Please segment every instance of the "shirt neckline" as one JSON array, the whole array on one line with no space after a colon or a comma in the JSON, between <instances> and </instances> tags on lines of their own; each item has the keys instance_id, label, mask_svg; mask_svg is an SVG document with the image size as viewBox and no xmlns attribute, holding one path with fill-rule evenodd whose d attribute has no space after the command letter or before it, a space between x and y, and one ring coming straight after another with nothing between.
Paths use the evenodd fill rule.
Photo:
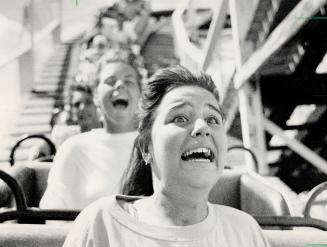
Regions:
<instances>
[{"instance_id":1,"label":"shirt neckline","mask_svg":"<svg viewBox=\"0 0 327 247\"><path fill-rule=\"evenodd\" d=\"M143 198L141 197L137 197L117 195L112 197L112 203L110 203L110 212L113 217L121 224L133 231L151 238L159 239L169 241L192 241L196 240L201 239L209 233L214 229L217 223L217 216L212 204L208 203L208 214L206 218L202 221L198 223L186 226L155 226L151 225L141 222L137 219L124 210L119 204L117 200L133 201Z\"/></svg>"},{"instance_id":2,"label":"shirt neckline","mask_svg":"<svg viewBox=\"0 0 327 247\"><path fill-rule=\"evenodd\" d=\"M100 137L98 138L106 138L110 137L111 139L114 138L121 140L128 140L131 138L137 138L135 137L139 134L138 133L137 131L133 131L120 133L112 133L108 132L103 128L95 128L97 129L92 129L91 132L98 136Z\"/></svg>"}]
</instances>

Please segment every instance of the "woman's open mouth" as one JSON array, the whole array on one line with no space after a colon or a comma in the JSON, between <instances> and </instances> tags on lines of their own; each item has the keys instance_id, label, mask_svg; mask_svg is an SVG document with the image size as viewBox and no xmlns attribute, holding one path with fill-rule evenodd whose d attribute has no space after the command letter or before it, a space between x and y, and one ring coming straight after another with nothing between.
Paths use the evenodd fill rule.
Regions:
<instances>
[{"instance_id":1,"label":"woman's open mouth","mask_svg":"<svg viewBox=\"0 0 327 247\"><path fill-rule=\"evenodd\" d=\"M214 158L214 153L209 148L203 147L204 148L200 147L202 148L197 148L189 150L185 152L181 155L181 159L184 161L197 162L213 162Z\"/></svg>"},{"instance_id":2,"label":"woman's open mouth","mask_svg":"<svg viewBox=\"0 0 327 247\"><path fill-rule=\"evenodd\" d=\"M123 109L127 108L129 103L128 100L124 99L116 99L112 101L113 106L116 108Z\"/></svg>"}]
</instances>

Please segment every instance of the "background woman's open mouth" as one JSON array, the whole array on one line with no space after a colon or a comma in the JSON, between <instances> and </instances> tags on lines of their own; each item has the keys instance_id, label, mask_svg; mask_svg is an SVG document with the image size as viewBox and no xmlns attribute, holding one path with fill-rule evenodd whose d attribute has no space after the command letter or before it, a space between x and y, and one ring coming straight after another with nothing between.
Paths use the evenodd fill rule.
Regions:
<instances>
[{"instance_id":1,"label":"background woman's open mouth","mask_svg":"<svg viewBox=\"0 0 327 247\"><path fill-rule=\"evenodd\" d=\"M129 103L128 100L124 99L115 99L117 100L113 100L112 103L115 108L123 108L123 109L127 108Z\"/></svg>"}]
</instances>

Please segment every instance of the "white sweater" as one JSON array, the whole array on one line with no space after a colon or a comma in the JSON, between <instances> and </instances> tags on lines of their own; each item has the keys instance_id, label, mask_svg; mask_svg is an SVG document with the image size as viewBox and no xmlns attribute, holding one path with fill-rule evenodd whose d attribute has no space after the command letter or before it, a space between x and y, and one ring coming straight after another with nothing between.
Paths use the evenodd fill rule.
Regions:
<instances>
[{"instance_id":1,"label":"white sweater","mask_svg":"<svg viewBox=\"0 0 327 247\"><path fill-rule=\"evenodd\" d=\"M128 201L135 200L135 198L124 196L112 196L99 200L85 209L78 217L74 223L64 243L64 247L134 247L138 246L153 247L241 247L269 247L269 244L255 220L247 214L231 207L216 205L208 203L208 216L202 222L187 226L172 226L168 227L154 226L143 223L125 211L118 203L117 199Z\"/></svg>"},{"instance_id":2,"label":"white sweater","mask_svg":"<svg viewBox=\"0 0 327 247\"><path fill-rule=\"evenodd\" d=\"M48 186L44 195L41 200L40 205L41 208L55 209L82 209L92 202L101 197L118 193L120 180L124 171L128 164L134 141L138 132L130 132L119 134L112 134L108 133L103 129L95 129L88 132L79 134L68 139L60 146L49 174L48 181Z\"/></svg>"}]
</instances>

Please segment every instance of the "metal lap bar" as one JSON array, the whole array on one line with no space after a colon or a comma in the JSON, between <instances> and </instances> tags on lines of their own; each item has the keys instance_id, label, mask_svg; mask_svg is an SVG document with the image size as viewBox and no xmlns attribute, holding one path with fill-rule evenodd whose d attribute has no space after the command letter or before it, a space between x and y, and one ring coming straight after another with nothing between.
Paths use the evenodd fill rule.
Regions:
<instances>
[{"instance_id":1,"label":"metal lap bar","mask_svg":"<svg viewBox=\"0 0 327 247\"><path fill-rule=\"evenodd\" d=\"M11 166L13 166L15 162L15 156L14 156L17 149L21 144L23 142L26 140L35 138L44 140L50 148L50 153L54 155L56 152L56 148L52 141L49 138L42 134L33 134L27 135L29 134L24 134L16 144L12 147L9 157L9 162Z\"/></svg>"},{"instance_id":2,"label":"metal lap bar","mask_svg":"<svg viewBox=\"0 0 327 247\"><path fill-rule=\"evenodd\" d=\"M77 217L80 212L81 211L75 210L47 210L27 208L28 209L22 210L10 210L3 212L0 213L0 221L1 223L5 221L14 220L18 220L21 222L27 222L31 223L36 222L43 221L47 220L72 221Z\"/></svg>"},{"instance_id":3,"label":"metal lap bar","mask_svg":"<svg viewBox=\"0 0 327 247\"><path fill-rule=\"evenodd\" d=\"M304 216L309 217L310 217L310 212L311 208L315 203L316 198L322 193L322 192L327 191L327 182L323 182L312 189L310 193L311 195L308 200L305 206L304 212ZM322 202L324 203L326 202ZM323 204L325 205L327 204Z\"/></svg>"},{"instance_id":4,"label":"metal lap bar","mask_svg":"<svg viewBox=\"0 0 327 247\"><path fill-rule=\"evenodd\" d=\"M322 230L327 231L327 222L309 217L305 217L285 216L254 216L254 217L261 227L262 226L275 226L296 227L313 227Z\"/></svg>"},{"instance_id":5,"label":"metal lap bar","mask_svg":"<svg viewBox=\"0 0 327 247\"><path fill-rule=\"evenodd\" d=\"M0 179L1 179L9 186L12 191L16 201L16 206L19 211L23 211L27 209L27 205L25 196L23 192L23 191L18 183L12 176L1 170L0 171Z\"/></svg>"}]
</instances>

